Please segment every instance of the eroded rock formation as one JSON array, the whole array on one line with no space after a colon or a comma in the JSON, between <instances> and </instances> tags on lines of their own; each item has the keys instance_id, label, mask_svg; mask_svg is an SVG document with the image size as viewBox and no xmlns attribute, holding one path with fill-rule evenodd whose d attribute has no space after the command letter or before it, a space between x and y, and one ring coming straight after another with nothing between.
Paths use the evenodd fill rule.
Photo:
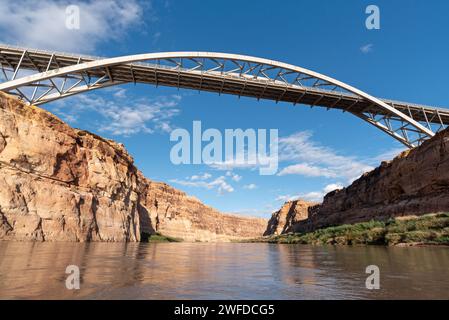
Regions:
<instances>
[{"instance_id":1,"label":"eroded rock formation","mask_svg":"<svg viewBox=\"0 0 449 320\"><path fill-rule=\"evenodd\" d=\"M310 210L318 204L316 203L303 201L301 200L296 200L292 201L287 201L281 208L281 209L273 213L271 218L268 222L267 228L264 235L277 235L287 233L292 231L292 227L299 222L308 218Z\"/></svg>"},{"instance_id":2,"label":"eroded rock formation","mask_svg":"<svg viewBox=\"0 0 449 320\"><path fill-rule=\"evenodd\" d=\"M383 162L379 167L370 172L366 173L348 187L341 190L337 190L326 195L322 204L318 209L310 213L309 219L300 222L293 227L295 231L309 231L328 226L368 221L372 219L383 220L393 217L416 215L449 211L449 129L446 129L416 148L402 153L392 160L387 162Z\"/></svg>"},{"instance_id":3,"label":"eroded rock formation","mask_svg":"<svg viewBox=\"0 0 449 320\"><path fill-rule=\"evenodd\" d=\"M39 108L26 106L14 98L0 92L0 240L75 241L140 241L142 232L150 233L159 232L165 235L192 241L211 241L237 239L260 236L266 228L266 220L249 218L222 214L180 191L165 184L148 180L133 164L133 160L122 145L81 130L73 129L53 115Z\"/></svg>"},{"instance_id":4,"label":"eroded rock formation","mask_svg":"<svg viewBox=\"0 0 449 320\"><path fill-rule=\"evenodd\" d=\"M326 195L322 204L301 207L299 218L292 222L291 216L296 217L296 202L305 203L299 200L286 203L279 211L275 212L269 222L265 235L269 235L292 232L309 232L320 228L344 224L351 224L373 220L385 220L396 217L443 212L449 212L449 128L440 132L420 146L408 151L403 152L393 160L384 162L377 168L363 175L349 186L340 190L336 190Z\"/></svg>"},{"instance_id":5,"label":"eroded rock formation","mask_svg":"<svg viewBox=\"0 0 449 320\"><path fill-rule=\"evenodd\" d=\"M165 235L190 241L220 241L235 240L245 238L253 238L262 234L266 227L267 219L249 218L235 215L225 214L203 204L199 200L184 193L164 183L154 182L146 179L145 185L141 194L145 206L144 211L148 212L149 220L145 220L148 213L145 212L141 220L142 230L145 232L151 232L152 228Z\"/></svg>"}]
</instances>

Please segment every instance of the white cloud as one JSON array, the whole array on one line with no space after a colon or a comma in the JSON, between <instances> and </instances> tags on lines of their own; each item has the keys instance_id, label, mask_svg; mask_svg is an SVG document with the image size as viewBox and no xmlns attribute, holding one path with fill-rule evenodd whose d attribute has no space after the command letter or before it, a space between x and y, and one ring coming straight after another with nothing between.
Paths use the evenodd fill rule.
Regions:
<instances>
[{"instance_id":1,"label":"white cloud","mask_svg":"<svg viewBox=\"0 0 449 320\"><path fill-rule=\"evenodd\" d=\"M322 201L324 193L320 191L314 191L316 192L311 192L304 194L300 195L300 197L299 198L304 200L307 201L318 202Z\"/></svg>"},{"instance_id":2,"label":"white cloud","mask_svg":"<svg viewBox=\"0 0 449 320\"><path fill-rule=\"evenodd\" d=\"M144 8L135 0L122 1L116 0L110 0L96 1L92 0L75 2L80 12L80 29L66 29L66 7L74 4L73 1L65 0L54 1L50 0L42 0L38 1L30 0L12 1L2 0L0 14L0 41L16 45L61 51L92 52L98 44L105 41L118 40L133 26L137 26L141 24ZM151 14L146 11L146 15Z\"/></svg>"},{"instance_id":3,"label":"white cloud","mask_svg":"<svg viewBox=\"0 0 449 320\"><path fill-rule=\"evenodd\" d=\"M249 190L253 190L257 188L257 185L255 184L247 184L249 185L244 185L243 188Z\"/></svg>"},{"instance_id":4,"label":"white cloud","mask_svg":"<svg viewBox=\"0 0 449 320\"><path fill-rule=\"evenodd\" d=\"M279 139L279 157L280 161L294 163L280 170L279 175L297 174L311 177L344 178L351 182L365 172L373 169L373 167L353 157L340 155L335 151L330 148L322 146L312 140L312 134L308 131L303 131Z\"/></svg>"},{"instance_id":5,"label":"white cloud","mask_svg":"<svg viewBox=\"0 0 449 320\"><path fill-rule=\"evenodd\" d=\"M285 202L292 201L300 199L300 196L298 195L280 195L275 198L275 201L280 201Z\"/></svg>"},{"instance_id":6,"label":"white cloud","mask_svg":"<svg viewBox=\"0 0 449 320\"><path fill-rule=\"evenodd\" d=\"M233 193L234 189L226 180L226 176L220 176L214 179L209 180L212 176L209 174L205 174L201 176L199 175L195 175L188 177L184 180L174 179L168 180L172 183L175 183L183 186L203 188L209 190L216 189L219 194Z\"/></svg>"},{"instance_id":7,"label":"white cloud","mask_svg":"<svg viewBox=\"0 0 449 320\"><path fill-rule=\"evenodd\" d=\"M322 190L318 191L313 191L296 195L281 195L277 197L276 197L275 201L280 201L284 202L296 200L300 199L302 200L314 202L322 202L325 195L333 191L338 190L343 188L343 186L339 183L332 183L334 184L329 184L325 186Z\"/></svg>"},{"instance_id":8,"label":"white cloud","mask_svg":"<svg viewBox=\"0 0 449 320\"><path fill-rule=\"evenodd\" d=\"M373 160L376 162L388 161L393 159L397 156L402 152L408 149L404 146L405 147L398 147L392 148L375 157Z\"/></svg>"},{"instance_id":9,"label":"white cloud","mask_svg":"<svg viewBox=\"0 0 449 320\"><path fill-rule=\"evenodd\" d=\"M135 99L126 97L125 91L119 90L118 99L105 99L96 95L79 95L62 100L57 101L48 107L55 113L65 120L72 123L76 121L81 114L85 112L95 112L101 115L102 119L95 129L101 132L106 132L118 136L130 136L138 133L169 132L172 130L170 120L181 112L178 107L180 96L159 97L154 99Z\"/></svg>"},{"instance_id":10,"label":"white cloud","mask_svg":"<svg viewBox=\"0 0 449 320\"><path fill-rule=\"evenodd\" d=\"M330 170L326 168L322 168L305 164L295 164L297 165L292 165L285 168L280 171L278 175L280 176L293 174L306 176L309 177L320 177L333 178L337 177L337 174L331 170Z\"/></svg>"},{"instance_id":11,"label":"white cloud","mask_svg":"<svg viewBox=\"0 0 449 320\"><path fill-rule=\"evenodd\" d=\"M118 88L113 94L114 97L119 99L123 99L126 98L126 89L122 88Z\"/></svg>"},{"instance_id":12,"label":"white cloud","mask_svg":"<svg viewBox=\"0 0 449 320\"><path fill-rule=\"evenodd\" d=\"M360 50L362 53L366 54L372 52L373 48L374 45L370 43L371 44L367 44L361 47Z\"/></svg>"},{"instance_id":13,"label":"white cloud","mask_svg":"<svg viewBox=\"0 0 449 320\"><path fill-rule=\"evenodd\" d=\"M189 179L193 181L198 180L206 180L212 177L213 176L208 173L204 173L203 175L194 175L189 178Z\"/></svg>"},{"instance_id":14,"label":"white cloud","mask_svg":"<svg viewBox=\"0 0 449 320\"><path fill-rule=\"evenodd\" d=\"M276 160L270 153L272 149L270 147L268 154L266 155L255 153L249 153L248 150L245 150L242 156L242 151L233 156L233 158L228 158L224 161L220 161L209 164L210 167L216 170L231 171L237 169L244 169L255 170L262 167L267 167ZM248 159L252 159L254 161L248 161Z\"/></svg>"},{"instance_id":15,"label":"white cloud","mask_svg":"<svg viewBox=\"0 0 449 320\"><path fill-rule=\"evenodd\" d=\"M225 170L246 169L252 169L252 170L256 169L258 165L256 164L251 164L247 162L243 161L239 161L235 159L226 159L228 160L217 162L216 162L209 164L210 167L217 170Z\"/></svg>"},{"instance_id":16,"label":"white cloud","mask_svg":"<svg viewBox=\"0 0 449 320\"><path fill-rule=\"evenodd\" d=\"M312 134L308 131L301 131L288 136L279 138L279 156L277 160L272 154L258 159L258 163L253 164L246 161L238 161L237 159L259 158L254 155L251 157L246 149L244 157L237 157L208 165L215 170L224 170L231 171L237 169L246 169L255 170L263 164L273 163L276 160L287 166L279 170L278 176L293 175L300 175L308 177L346 178L348 182L351 182L365 172L373 169L372 161L363 161L351 156L342 156L332 149L321 145L312 140Z\"/></svg>"},{"instance_id":17,"label":"white cloud","mask_svg":"<svg viewBox=\"0 0 449 320\"><path fill-rule=\"evenodd\" d=\"M340 184L336 183L332 184L330 184L326 186L323 190L325 194L330 193L330 192L344 188L344 186Z\"/></svg>"},{"instance_id":18,"label":"white cloud","mask_svg":"<svg viewBox=\"0 0 449 320\"><path fill-rule=\"evenodd\" d=\"M333 191L338 190L343 188L342 184L337 183L333 183L333 184L326 185L321 191L314 191L299 195L299 198L307 201L318 202L322 202L325 195Z\"/></svg>"},{"instance_id":19,"label":"white cloud","mask_svg":"<svg viewBox=\"0 0 449 320\"><path fill-rule=\"evenodd\" d=\"M233 181L238 182L242 179L242 176L241 176L237 174L235 174L230 171L228 171L227 173L226 171L226 176L230 177Z\"/></svg>"},{"instance_id":20,"label":"white cloud","mask_svg":"<svg viewBox=\"0 0 449 320\"><path fill-rule=\"evenodd\" d=\"M66 122L73 123L77 122L78 120L78 116L73 114L63 114L63 118Z\"/></svg>"}]
</instances>

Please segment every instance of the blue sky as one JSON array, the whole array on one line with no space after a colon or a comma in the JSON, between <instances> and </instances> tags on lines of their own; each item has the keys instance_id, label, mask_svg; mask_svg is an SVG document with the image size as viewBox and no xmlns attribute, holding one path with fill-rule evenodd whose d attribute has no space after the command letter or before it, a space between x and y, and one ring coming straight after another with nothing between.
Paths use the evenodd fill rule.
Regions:
<instances>
[{"instance_id":1,"label":"blue sky","mask_svg":"<svg viewBox=\"0 0 449 320\"><path fill-rule=\"evenodd\" d=\"M316 71L350 84L375 96L430 105L449 107L448 73L449 67L448 17L449 5L448 1L364 1L358 0L324 1L198 1L114 1L15 1L0 0L0 41L9 44L111 57L137 53L171 51L212 51L245 54L282 61ZM325 192L348 184L362 172L378 165L381 160L388 160L403 147L375 128L350 115L339 112L252 99L208 93L142 85L126 85L81 95L43 106L71 124L123 143L134 158L137 165L148 178L169 183L222 211L267 217L288 198L319 200ZM220 170L204 165L172 165L169 156L173 143L168 139L171 128L191 129L193 120L201 120L204 128L216 128L222 131L227 128L277 128L281 139L280 170L297 165L316 170L301 170L302 174L263 176L251 169ZM65 7L70 4L79 4L81 11L80 30L64 29ZM365 7L373 3L380 8L381 30L367 30L365 26Z\"/></svg>"}]
</instances>

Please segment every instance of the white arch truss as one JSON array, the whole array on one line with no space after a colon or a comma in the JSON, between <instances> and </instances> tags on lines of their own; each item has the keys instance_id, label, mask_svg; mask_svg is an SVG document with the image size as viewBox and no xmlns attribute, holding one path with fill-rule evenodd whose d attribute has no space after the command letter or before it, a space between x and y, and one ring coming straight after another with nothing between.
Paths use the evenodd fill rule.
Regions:
<instances>
[{"instance_id":1,"label":"white arch truss","mask_svg":"<svg viewBox=\"0 0 449 320\"><path fill-rule=\"evenodd\" d=\"M351 113L380 129L410 148L421 143L449 124L449 110L376 98L354 87L328 76L301 67L277 61L237 54L206 52L169 52L140 54L110 58L102 58L50 52L0 45L0 61L3 79L0 85L0 91L8 92L17 95L29 104L39 105L91 90L128 83L141 83L216 92L220 94L230 94L278 101L337 109Z\"/></svg>"}]
</instances>

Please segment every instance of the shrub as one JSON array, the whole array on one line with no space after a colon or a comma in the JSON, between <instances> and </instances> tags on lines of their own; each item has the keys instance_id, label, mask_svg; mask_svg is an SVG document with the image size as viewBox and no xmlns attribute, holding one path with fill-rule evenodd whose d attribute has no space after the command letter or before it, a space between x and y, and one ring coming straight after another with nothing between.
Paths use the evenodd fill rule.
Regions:
<instances>
[{"instance_id":1,"label":"shrub","mask_svg":"<svg viewBox=\"0 0 449 320\"><path fill-rule=\"evenodd\" d=\"M303 234L291 234L272 237L266 242L277 243L321 244L340 245L354 245L365 244L388 245L395 245L401 243L410 243L414 242L427 243L449 244L449 213L441 213L437 214L427 215L416 218L412 218L405 220L390 219L386 221L377 221L373 220L366 222L349 225L348 224L319 229L309 233Z\"/></svg>"},{"instance_id":2,"label":"shrub","mask_svg":"<svg viewBox=\"0 0 449 320\"><path fill-rule=\"evenodd\" d=\"M399 233L387 233L385 237L386 244L391 245L395 245L402 242L402 235Z\"/></svg>"}]
</instances>

